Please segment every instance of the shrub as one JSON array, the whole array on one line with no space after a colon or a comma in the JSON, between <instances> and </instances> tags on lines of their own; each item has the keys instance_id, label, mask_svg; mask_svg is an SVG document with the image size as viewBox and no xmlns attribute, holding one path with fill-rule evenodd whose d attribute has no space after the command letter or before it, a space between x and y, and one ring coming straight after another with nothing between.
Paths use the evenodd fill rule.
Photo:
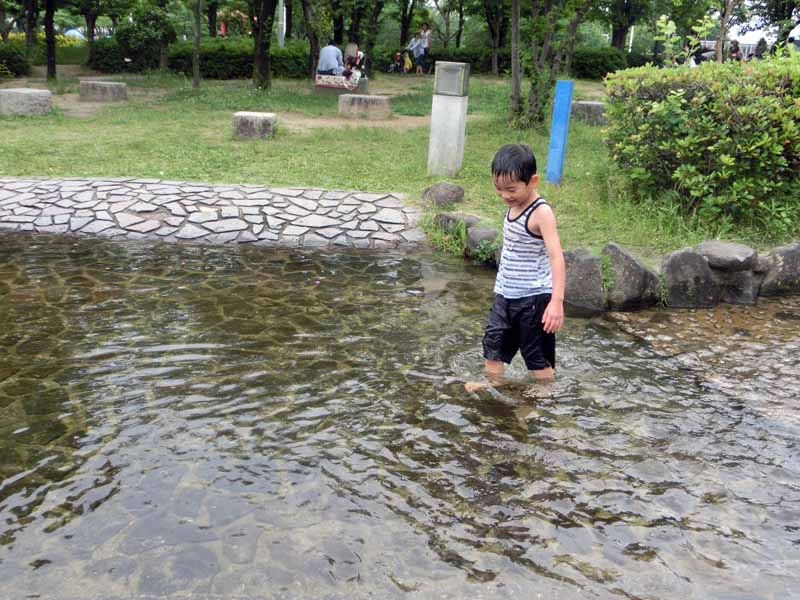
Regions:
<instances>
[{"instance_id":1,"label":"shrub","mask_svg":"<svg viewBox=\"0 0 800 600\"><path fill-rule=\"evenodd\" d=\"M3 65L9 72L15 76L26 75L30 72L30 66L24 56L24 52L17 47L17 45L10 43L0 43L0 65Z\"/></svg>"},{"instance_id":2,"label":"shrub","mask_svg":"<svg viewBox=\"0 0 800 600\"><path fill-rule=\"evenodd\" d=\"M176 39L176 32L165 10L159 7L142 5L133 12L131 21L121 23L117 29L114 36L125 58L131 60L128 64L131 71L142 71L159 67L160 49L160 42L163 37L169 43Z\"/></svg>"},{"instance_id":3,"label":"shrub","mask_svg":"<svg viewBox=\"0 0 800 600\"><path fill-rule=\"evenodd\" d=\"M85 49L85 41L60 34L55 36L56 46L56 55L58 63L74 64L71 61L74 56L81 53L79 49L82 45ZM31 64L40 65L46 63L46 40L43 33L37 33L35 37L35 41L31 51L29 59ZM9 34L9 40L4 45L11 45L15 47L25 56L25 33L13 32Z\"/></svg>"},{"instance_id":4,"label":"shrub","mask_svg":"<svg viewBox=\"0 0 800 600\"><path fill-rule=\"evenodd\" d=\"M621 51L613 47L604 47L602 48L577 48L574 54L571 65L571 72L574 77L584 79L602 79L609 73L626 68L626 57Z\"/></svg>"},{"instance_id":5,"label":"shrub","mask_svg":"<svg viewBox=\"0 0 800 600\"><path fill-rule=\"evenodd\" d=\"M227 79L248 78L252 76L254 47L252 38L246 37L234 37L232 38L214 38L203 40L200 47L200 69L202 77L216 79ZM285 48L279 48L275 43L271 49L273 74L278 77L303 78L307 75L309 48L308 43L298 40L287 41ZM193 41L172 44L169 53L169 69L188 75L192 74L192 63Z\"/></svg>"},{"instance_id":6,"label":"shrub","mask_svg":"<svg viewBox=\"0 0 800 600\"><path fill-rule=\"evenodd\" d=\"M611 155L640 196L675 197L685 212L707 222L726 222L768 227L777 238L796 230L800 211L797 200L800 175L800 53L787 56L749 63L703 63L697 68L665 68L645 67L617 72L607 77L609 130L608 139Z\"/></svg>"},{"instance_id":7,"label":"shrub","mask_svg":"<svg viewBox=\"0 0 800 600\"><path fill-rule=\"evenodd\" d=\"M87 61L87 65L91 68L100 72L111 73L121 72L126 70L125 57L116 39L109 37L95 40L92 52Z\"/></svg>"},{"instance_id":8,"label":"shrub","mask_svg":"<svg viewBox=\"0 0 800 600\"><path fill-rule=\"evenodd\" d=\"M491 73L491 48L451 48L447 49L434 47L431 53L430 60L432 66L437 61L465 62L470 64L470 73L475 74ZM376 48L372 57L374 69L379 72L386 72L389 66L393 61L394 54L402 49L393 48ZM501 73L510 70L510 50L502 47L498 52L498 68Z\"/></svg>"}]
</instances>

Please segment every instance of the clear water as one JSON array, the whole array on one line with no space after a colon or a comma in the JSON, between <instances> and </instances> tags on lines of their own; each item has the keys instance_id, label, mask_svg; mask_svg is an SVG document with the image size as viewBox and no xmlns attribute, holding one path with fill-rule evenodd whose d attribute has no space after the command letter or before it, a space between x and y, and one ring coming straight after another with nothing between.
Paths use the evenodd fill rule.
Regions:
<instances>
[{"instance_id":1,"label":"clear water","mask_svg":"<svg viewBox=\"0 0 800 600\"><path fill-rule=\"evenodd\" d=\"M5 234L0 237L0 597L85 598L147 596L223 598L792 598L800 583L800 298L708 311L653 311L569 322L559 341L559 380L549 389L518 383L477 395L464 392L463 382L481 376L480 340L494 273L434 254L305 254L254 249L147 245Z\"/></svg>"}]
</instances>

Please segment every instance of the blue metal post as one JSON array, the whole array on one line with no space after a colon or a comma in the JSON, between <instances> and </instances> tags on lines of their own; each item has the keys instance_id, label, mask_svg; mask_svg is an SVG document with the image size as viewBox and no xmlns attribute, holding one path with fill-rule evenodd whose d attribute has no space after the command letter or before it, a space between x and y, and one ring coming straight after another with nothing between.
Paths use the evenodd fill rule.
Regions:
<instances>
[{"instance_id":1,"label":"blue metal post","mask_svg":"<svg viewBox=\"0 0 800 600\"><path fill-rule=\"evenodd\" d=\"M558 80L556 86L551 128L549 151L547 159L546 181L560 185L562 178L571 109L571 102L574 84L572 80Z\"/></svg>"}]
</instances>

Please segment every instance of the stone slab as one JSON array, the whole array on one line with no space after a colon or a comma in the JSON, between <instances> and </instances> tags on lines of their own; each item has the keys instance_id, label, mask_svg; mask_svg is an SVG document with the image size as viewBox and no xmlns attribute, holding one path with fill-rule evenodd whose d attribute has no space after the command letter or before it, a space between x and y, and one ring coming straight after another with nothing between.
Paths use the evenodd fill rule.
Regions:
<instances>
[{"instance_id":1,"label":"stone slab","mask_svg":"<svg viewBox=\"0 0 800 600\"><path fill-rule=\"evenodd\" d=\"M120 82L112 82L89 80L82 80L79 84L79 96L81 101L91 101L110 102L123 101L127 100L128 89L126 83Z\"/></svg>"},{"instance_id":2,"label":"stone slab","mask_svg":"<svg viewBox=\"0 0 800 600\"><path fill-rule=\"evenodd\" d=\"M50 91L46 90L22 88L8 88L6 89L0 89L0 114L26 116L41 116L49 114L52 109L52 95Z\"/></svg>"}]
</instances>

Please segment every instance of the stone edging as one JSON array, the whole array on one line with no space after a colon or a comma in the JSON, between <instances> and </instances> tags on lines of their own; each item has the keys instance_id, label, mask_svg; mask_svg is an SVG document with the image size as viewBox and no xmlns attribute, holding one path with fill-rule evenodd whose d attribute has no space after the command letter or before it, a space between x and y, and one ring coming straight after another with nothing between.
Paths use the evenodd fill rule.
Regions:
<instances>
[{"instance_id":1,"label":"stone edging","mask_svg":"<svg viewBox=\"0 0 800 600\"><path fill-rule=\"evenodd\" d=\"M131 178L65 179L0 177L0 230L103 236L116 239L154 239L175 243L189 242L214 244L245 243L270 246L386 248L416 246L427 238L418 227L420 210L406 204L402 195L302 188L268 188L252 185L218 185Z\"/></svg>"}]
</instances>

